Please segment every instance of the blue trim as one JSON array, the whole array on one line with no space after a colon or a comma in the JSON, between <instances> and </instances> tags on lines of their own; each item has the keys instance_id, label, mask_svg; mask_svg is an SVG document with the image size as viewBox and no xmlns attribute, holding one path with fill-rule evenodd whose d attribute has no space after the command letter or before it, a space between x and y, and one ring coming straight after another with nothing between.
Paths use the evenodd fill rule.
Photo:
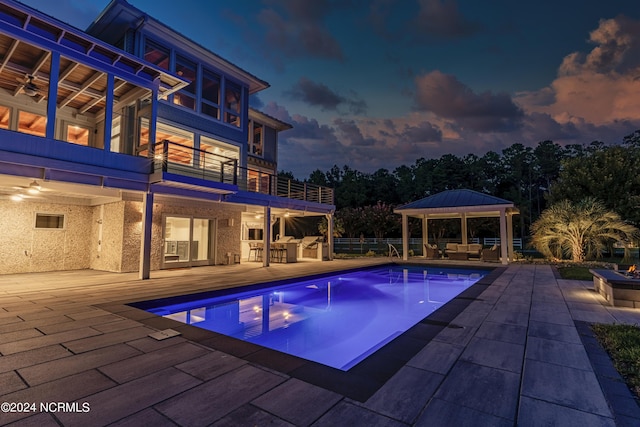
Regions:
<instances>
[{"instance_id":1,"label":"blue trim","mask_svg":"<svg viewBox=\"0 0 640 427\"><path fill-rule=\"evenodd\" d=\"M106 93L105 108L104 112L105 116L104 123L104 139L103 143L105 152L111 152L111 145L113 114L114 92L114 84L115 78L113 74L109 73L107 76L107 84Z\"/></svg>"},{"instance_id":2,"label":"blue trim","mask_svg":"<svg viewBox=\"0 0 640 427\"><path fill-rule=\"evenodd\" d=\"M121 77L129 82L146 88L150 88L152 83L152 79L144 79L136 75L128 73L118 68L101 61L90 56L81 54L77 51L55 42L48 40L45 38L15 27L8 25L5 21L0 21L0 31L10 36L43 49L53 52L57 52L74 61L106 73L113 73Z\"/></svg>"},{"instance_id":3,"label":"blue trim","mask_svg":"<svg viewBox=\"0 0 640 427\"><path fill-rule=\"evenodd\" d=\"M48 92L47 105L46 137L51 139L55 138L56 119L57 107L57 97L60 63L60 55L57 51L52 51L50 61L50 71Z\"/></svg>"}]
</instances>

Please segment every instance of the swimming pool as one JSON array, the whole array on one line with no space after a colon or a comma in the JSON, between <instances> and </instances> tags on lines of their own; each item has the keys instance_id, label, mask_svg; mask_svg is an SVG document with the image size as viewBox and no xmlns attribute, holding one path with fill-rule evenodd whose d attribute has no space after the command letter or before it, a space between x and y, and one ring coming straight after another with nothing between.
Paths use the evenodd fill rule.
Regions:
<instances>
[{"instance_id":1,"label":"swimming pool","mask_svg":"<svg viewBox=\"0 0 640 427\"><path fill-rule=\"evenodd\" d=\"M211 295L195 300L163 301L161 305L147 301L139 307L158 315L302 358L345 371L351 368L424 319L486 275L488 270L455 269L430 266L407 266L391 265L374 268L299 279L295 282L249 290L238 289L224 295Z\"/></svg>"}]
</instances>

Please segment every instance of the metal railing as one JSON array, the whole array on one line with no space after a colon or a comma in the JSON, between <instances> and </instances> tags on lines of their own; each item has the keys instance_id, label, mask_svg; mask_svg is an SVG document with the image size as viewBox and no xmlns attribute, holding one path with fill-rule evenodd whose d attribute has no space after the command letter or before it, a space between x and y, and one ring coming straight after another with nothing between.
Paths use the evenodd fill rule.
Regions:
<instances>
[{"instance_id":1,"label":"metal railing","mask_svg":"<svg viewBox=\"0 0 640 427\"><path fill-rule=\"evenodd\" d=\"M284 178L255 169L238 166L238 160L166 140L154 145L154 169L175 174L194 177L214 182L226 183L236 185L241 190L324 204L334 204L334 193L332 188L317 185Z\"/></svg>"}]
</instances>

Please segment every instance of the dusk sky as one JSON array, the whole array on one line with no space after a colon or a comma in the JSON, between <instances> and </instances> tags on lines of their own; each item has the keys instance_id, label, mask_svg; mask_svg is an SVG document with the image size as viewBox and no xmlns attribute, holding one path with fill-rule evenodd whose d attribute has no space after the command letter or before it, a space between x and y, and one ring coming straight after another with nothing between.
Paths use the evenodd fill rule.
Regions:
<instances>
[{"instance_id":1,"label":"dusk sky","mask_svg":"<svg viewBox=\"0 0 640 427\"><path fill-rule=\"evenodd\" d=\"M279 169L293 172L297 179L306 179L313 170L328 171L334 164L368 172L413 164L417 158L436 158L448 153L462 156L471 153L481 156L490 150L498 152L516 142L534 147L539 141L550 140L561 144L586 143L597 140L615 144L640 127L640 5L638 0L539 0L535 1L491 0L246 0L224 1L180 0L129 0L131 4L272 85L252 100L254 107L295 126L280 134ZM109 2L105 0L26 0L22 2L84 30Z\"/></svg>"}]
</instances>

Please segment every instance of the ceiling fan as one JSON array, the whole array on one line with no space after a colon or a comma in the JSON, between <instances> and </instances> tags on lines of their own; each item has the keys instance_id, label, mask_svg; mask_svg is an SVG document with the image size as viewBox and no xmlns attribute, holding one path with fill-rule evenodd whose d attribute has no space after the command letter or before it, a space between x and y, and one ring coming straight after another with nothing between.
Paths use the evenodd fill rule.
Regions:
<instances>
[{"instance_id":1,"label":"ceiling fan","mask_svg":"<svg viewBox=\"0 0 640 427\"><path fill-rule=\"evenodd\" d=\"M23 84L20 90L21 92L28 96L33 97L39 94L40 88L32 81L35 80L35 76L27 74L24 79L16 79Z\"/></svg>"}]
</instances>

